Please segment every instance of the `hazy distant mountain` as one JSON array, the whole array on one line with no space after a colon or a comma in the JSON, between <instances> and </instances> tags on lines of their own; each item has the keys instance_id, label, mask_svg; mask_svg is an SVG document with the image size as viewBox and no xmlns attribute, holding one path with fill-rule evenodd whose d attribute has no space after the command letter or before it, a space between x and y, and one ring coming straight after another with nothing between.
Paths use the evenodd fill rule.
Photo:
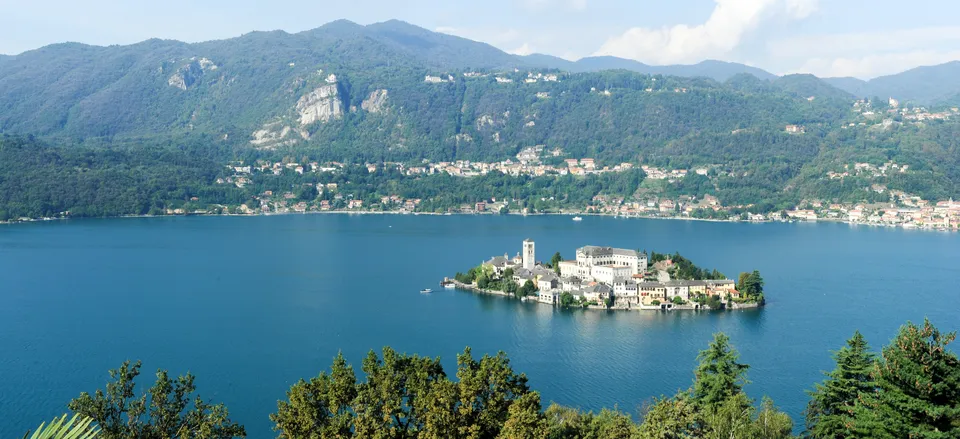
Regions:
<instances>
[{"instance_id":1,"label":"hazy distant mountain","mask_svg":"<svg viewBox=\"0 0 960 439\"><path fill-rule=\"evenodd\" d=\"M782 90L792 93L798 97L813 97L817 99L821 99L825 98L849 100L854 99L853 95L822 80L813 75L805 74L795 74L793 75L788 75L775 79L772 83Z\"/></svg>"},{"instance_id":2,"label":"hazy distant mountain","mask_svg":"<svg viewBox=\"0 0 960 439\"><path fill-rule=\"evenodd\" d=\"M506 53L490 45L455 36L435 32L398 20L391 20L386 22L361 27L365 33L380 41L400 49L406 53L424 60L439 67L454 69L479 68L511 68L519 66L522 62L512 55Z\"/></svg>"},{"instance_id":3,"label":"hazy distant mountain","mask_svg":"<svg viewBox=\"0 0 960 439\"><path fill-rule=\"evenodd\" d=\"M679 65L653 66L632 60L609 56L587 57L574 62L547 55L535 54L523 57L528 64L574 72L594 72L608 70L624 70L653 75L663 75L687 77L706 77L723 82L735 75L742 73L747 73L765 80L775 79L777 76L763 70L741 64L710 60L705 61L692 65Z\"/></svg>"},{"instance_id":4,"label":"hazy distant mountain","mask_svg":"<svg viewBox=\"0 0 960 439\"><path fill-rule=\"evenodd\" d=\"M939 65L915 68L898 74L880 77L865 81L854 78L828 78L824 80L837 88L842 89L860 97L893 97L905 102L915 102L923 104L935 103L960 93L960 61L954 61Z\"/></svg>"}]
</instances>

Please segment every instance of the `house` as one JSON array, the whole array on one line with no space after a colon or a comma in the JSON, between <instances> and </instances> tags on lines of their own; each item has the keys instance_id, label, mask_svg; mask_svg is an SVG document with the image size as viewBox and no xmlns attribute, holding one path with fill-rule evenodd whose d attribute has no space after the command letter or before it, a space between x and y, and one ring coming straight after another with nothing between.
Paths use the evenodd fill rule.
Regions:
<instances>
[{"instance_id":1,"label":"house","mask_svg":"<svg viewBox=\"0 0 960 439\"><path fill-rule=\"evenodd\" d=\"M611 287L607 285L599 283L592 283L581 289L581 294L585 300L589 302L604 303L608 298L612 297L613 292Z\"/></svg>"},{"instance_id":2,"label":"house","mask_svg":"<svg viewBox=\"0 0 960 439\"><path fill-rule=\"evenodd\" d=\"M560 303L561 292L556 290L541 290L537 293L537 298L538 302L548 304L555 305L559 305Z\"/></svg>"},{"instance_id":3,"label":"house","mask_svg":"<svg viewBox=\"0 0 960 439\"><path fill-rule=\"evenodd\" d=\"M671 200L662 200L659 205L659 211L662 213L673 213L676 209L676 203Z\"/></svg>"}]
</instances>

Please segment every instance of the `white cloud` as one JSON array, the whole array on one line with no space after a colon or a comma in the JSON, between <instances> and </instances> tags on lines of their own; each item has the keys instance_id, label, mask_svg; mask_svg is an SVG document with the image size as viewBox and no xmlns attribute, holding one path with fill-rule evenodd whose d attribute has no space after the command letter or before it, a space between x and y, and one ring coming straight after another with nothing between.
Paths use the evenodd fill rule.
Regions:
<instances>
[{"instance_id":1,"label":"white cloud","mask_svg":"<svg viewBox=\"0 0 960 439\"><path fill-rule=\"evenodd\" d=\"M715 0L716 6L705 23L692 26L683 24L657 29L641 28L637 27L627 30L624 34L608 39L595 55L610 55L658 64L683 63L695 62L708 58L721 58L738 47L746 35L769 23L775 23L782 19L796 20L805 18L816 11L820 0Z\"/></svg>"},{"instance_id":2,"label":"white cloud","mask_svg":"<svg viewBox=\"0 0 960 439\"><path fill-rule=\"evenodd\" d=\"M570 9L578 11L586 9L589 0L522 0L522 4L528 9L537 11L550 8L558 8L558 7Z\"/></svg>"},{"instance_id":3,"label":"white cloud","mask_svg":"<svg viewBox=\"0 0 960 439\"><path fill-rule=\"evenodd\" d=\"M534 49L530 45L529 43L524 43L523 45L513 50L509 50L506 52L515 55L525 56L534 53Z\"/></svg>"},{"instance_id":4,"label":"white cloud","mask_svg":"<svg viewBox=\"0 0 960 439\"><path fill-rule=\"evenodd\" d=\"M812 58L805 62L796 72L812 73L820 77L855 77L863 79L868 79L885 75L896 74L915 67L941 64L949 61L960 60L960 50L945 51L931 50L917 50L915 51L873 54L849 57L825 58Z\"/></svg>"},{"instance_id":5,"label":"white cloud","mask_svg":"<svg viewBox=\"0 0 960 439\"><path fill-rule=\"evenodd\" d=\"M806 36L786 39L772 42L768 45L771 52L800 54L804 56L814 54L822 56L829 55L848 54L854 52L899 51L927 47L945 43L960 43L960 26L935 27L836 34Z\"/></svg>"},{"instance_id":6,"label":"white cloud","mask_svg":"<svg viewBox=\"0 0 960 439\"><path fill-rule=\"evenodd\" d=\"M769 56L779 64L800 66L790 72L811 73L821 77L851 76L866 79L889 74L894 74L920 65L934 65L960 59L960 26L936 27L808 36L792 38L769 43L768 48Z\"/></svg>"}]
</instances>

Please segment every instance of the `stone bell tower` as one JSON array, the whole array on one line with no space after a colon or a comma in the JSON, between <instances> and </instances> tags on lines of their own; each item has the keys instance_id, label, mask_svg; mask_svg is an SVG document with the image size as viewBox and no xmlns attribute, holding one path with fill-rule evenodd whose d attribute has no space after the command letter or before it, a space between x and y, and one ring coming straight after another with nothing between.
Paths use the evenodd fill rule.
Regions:
<instances>
[{"instance_id":1,"label":"stone bell tower","mask_svg":"<svg viewBox=\"0 0 960 439\"><path fill-rule=\"evenodd\" d=\"M534 268L536 262L535 257L535 242L531 239L527 239L523 241L522 258L522 264L523 268L530 270Z\"/></svg>"}]
</instances>

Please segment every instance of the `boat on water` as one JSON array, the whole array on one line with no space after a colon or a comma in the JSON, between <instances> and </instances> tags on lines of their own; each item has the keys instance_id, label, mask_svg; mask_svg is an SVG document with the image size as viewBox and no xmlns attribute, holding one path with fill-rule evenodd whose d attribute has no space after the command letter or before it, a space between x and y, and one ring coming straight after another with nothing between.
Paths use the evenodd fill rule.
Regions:
<instances>
[{"instance_id":1,"label":"boat on water","mask_svg":"<svg viewBox=\"0 0 960 439\"><path fill-rule=\"evenodd\" d=\"M456 284L452 282L447 282L449 283L444 284L444 288L447 289L454 289L456 288Z\"/></svg>"},{"instance_id":2,"label":"boat on water","mask_svg":"<svg viewBox=\"0 0 960 439\"><path fill-rule=\"evenodd\" d=\"M433 290L428 288L427 289L423 289L419 291L423 294L427 294L432 293Z\"/></svg>"},{"instance_id":3,"label":"boat on water","mask_svg":"<svg viewBox=\"0 0 960 439\"><path fill-rule=\"evenodd\" d=\"M582 221L582 218L579 216L575 216L572 220L577 222Z\"/></svg>"}]
</instances>

